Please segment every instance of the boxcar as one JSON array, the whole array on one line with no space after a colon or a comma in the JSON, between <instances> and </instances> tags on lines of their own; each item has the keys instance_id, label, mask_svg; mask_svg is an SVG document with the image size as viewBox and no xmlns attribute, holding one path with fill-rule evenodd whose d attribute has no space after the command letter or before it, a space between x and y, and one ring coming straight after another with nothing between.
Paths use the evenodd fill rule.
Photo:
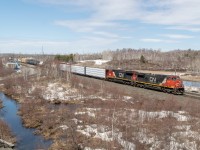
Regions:
<instances>
[{"instance_id":1,"label":"boxcar","mask_svg":"<svg viewBox=\"0 0 200 150\"><path fill-rule=\"evenodd\" d=\"M82 75L85 75L85 67L81 66L79 66L71 65L71 72L74 73Z\"/></svg>"},{"instance_id":2,"label":"boxcar","mask_svg":"<svg viewBox=\"0 0 200 150\"><path fill-rule=\"evenodd\" d=\"M106 69L96 68L90 67L86 67L86 75L89 76L99 78L104 78L105 80L106 76Z\"/></svg>"}]
</instances>

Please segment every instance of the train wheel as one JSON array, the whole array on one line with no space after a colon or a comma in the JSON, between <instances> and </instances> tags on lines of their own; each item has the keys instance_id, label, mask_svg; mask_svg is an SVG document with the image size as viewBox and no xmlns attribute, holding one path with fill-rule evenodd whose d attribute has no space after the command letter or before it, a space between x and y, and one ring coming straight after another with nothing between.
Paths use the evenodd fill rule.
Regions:
<instances>
[{"instance_id":1,"label":"train wheel","mask_svg":"<svg viewBox=\"0 0 200 150\"><path fill-rule=\"evenodd\" d=\"M178 90L176 89L174 89L173 92L174 95L177 95L178 94Z\"/></svg>"},{"instance_id":2,"label":"train wheel","mask_svg":"<svg viewBox=\"0 0 200 150\"><path fill-rule=\"evenodd\" d=\"M165 88L162 88L162 90L165 94L167 92Z\"/></svg>"},{"instance_id":3,"label":"train wheel","mask_svg":"<svg viewBox=\"0 0 200 150\"><path fill-rule=\"evenodd\" d=\"M131 86L135 86L135 82L131 82Z\"/></svg>"},{"instance_id":4,"label":"train wheel","mask_svg":"<svg viewBox=\"0 0 200 150\"><path fill-rule=\"evenodd\" d=\"M184 90L180 90L180 94L183 95L184 94Z\"/></svg>"},{"instance_id":5,"label":"train wheel","mask_svg":"<svg viewBox=\"0 0 200 150\"><path fill-rule=\"evenodd\" d=\"M171 93L172 91L169 89L166 90L167 93Z\"/></svg>"}]
</instances>

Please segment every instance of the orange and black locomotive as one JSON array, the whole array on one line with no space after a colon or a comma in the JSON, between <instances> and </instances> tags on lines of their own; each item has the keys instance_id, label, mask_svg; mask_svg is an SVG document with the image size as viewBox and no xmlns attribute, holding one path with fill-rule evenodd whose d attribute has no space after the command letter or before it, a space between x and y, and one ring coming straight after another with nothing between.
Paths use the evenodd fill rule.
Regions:
<instances>
[{"instance_id":1,"label":"orange and black locomotive","mask_svg":"<svg viewBox=\"0 0 200 150\"><path fill-rule=\"evenodd\" d=\"M122 82L126 84L130 84L134 86L145 88L149 88L161 90L164 92L172 93L177 94L183 94L184 92L184 87L183 82L180 78L179 76L173 75L164 75L147 73L143 73L135 71L114 70L113 70L107 70L106 72L106 76L107 80L118 82Z\"/></svg>"}]
</instances>

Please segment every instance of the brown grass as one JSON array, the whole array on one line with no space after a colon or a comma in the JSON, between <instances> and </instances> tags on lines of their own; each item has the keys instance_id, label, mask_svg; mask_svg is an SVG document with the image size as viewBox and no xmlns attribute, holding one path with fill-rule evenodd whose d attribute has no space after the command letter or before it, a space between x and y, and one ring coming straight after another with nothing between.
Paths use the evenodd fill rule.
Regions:
<instances>
[{"instance_id":1,"label":"brown grass","mask_svg":"<svg viewBox=\"0 0 200 150\"><path fill-rule=\"evenodd\" d=\"M98 138L94 138L95 133L91 133L91 136L86 136L77 131L79 125L83 129L88 125L96 124L99 132L101 126L105 126L108 131L114 130L122 133L123 139L129 142L135 143L137 149L149 149L152 145L140 141L139 136L143 129L145 129L148 138L157 137L156 140L162 143L158 149L162 149L168 146L170 141L170 137L173 132L177 132L176 126L180 125L180 122L170 115L162 119L156 118L151 119L147 117L141 121L139 111L151 112L170 111L176 113L179 111L184 111L189 115L195 118L185 122L181 122L181 124L190 125L192 130L199 132L199 126L198 122L200 114L199 108L200 102L196 101L177 101L176 99L169 97L169 99L164 101L141 97L138 93L134 93L131 95L132 99L125 101L123 100L123 96L127 96L126 92L118 86L112 86L108 83L100 80L94 81L88 78L81 78L72 75L70 82L66 79L62 80L62 83L68 84L77 89L79 95L83 97L81 104L67 105L62 104L55 106L42 99L43 90L40 87L47 87L48 81L57 82L54 78L48 77L48 79L42 78L39 80L31 80L31 83L22 79L11 83L8 80L5 86L7 90L14 95L20 95L25 101L21 101L20 114L22 116L23 122L26 127L32 127L37 129L36 134L41 134L46 138L50 138L54 140L54 143L50 149L83 149L84 147L114 149L121 148L115 136L112 142L102 140ZM94 117L89 116L88 113L75 115L75 112L84 112L88 111L87 108L93 108ZM37 86L33 92L29 95L28 90L32 85ZM68 129L62 129L60 125L66 125ZM75 123L72 119L76 119L82 122ZM33 98L24 98L27 95ZM188 139L184 137L183 141ZM89 98L92 94L93 98ZM178 137L177 140L181 140Z\"/></svg>"},{"instance_id":2,"label":"brown grass","mask_svg":"<svg viewBox=\"0 0 200 150\"><path fill-rule=\"evenodd\" d=\"M14 136L10 130L9 125L8 127L8 123L7 125L3 120L0 120L0 139L2 139L11 143L15 143L16 142L16 138L14 138Z\"/></svg>"},{"instance_id":3,"label":"brown grass","mask_svg":"<svg viewBox=\"0 0 200 150\"><path fill-rule=\"evenodd\" d=\"M1 99L0 102L0 109L3 108L3 103Z\"/></svg>"}]
</instances>

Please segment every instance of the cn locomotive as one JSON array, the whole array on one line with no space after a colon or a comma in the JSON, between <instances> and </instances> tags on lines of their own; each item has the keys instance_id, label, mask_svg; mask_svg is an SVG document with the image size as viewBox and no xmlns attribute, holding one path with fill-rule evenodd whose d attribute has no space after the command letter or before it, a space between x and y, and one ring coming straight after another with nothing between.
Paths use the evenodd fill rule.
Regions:
<instances>
[{"instance_id":1,"label":"cn locomotive","mask_svg":"<svg viewBox=\"0 0 200 150\"><path fill-rule=\"evenodd\" d=\"M178 94L184 94L184 87L183 82L180 78L179 76L173 75L162 75L158 74L144 73L136 71L115 70L97 68L80 66L74 65L60 64L60 68L61 70L70 72L76 74L91 77L98 78L106 80L115 82L119 82L130 85L143 88L154 89L169 93Z\"/></svg>"},{"instance_id":2,"label":"cn locomotive","mask_svg":"<svg viewBox=\"0 0 200 150\"><path fill-rule=\"evenodd\" d=\"M143 73L135 71L114 70L107 70L106 73L106 79L111 81L122 82L126 84L131 84L129 85L145 88L156 89L165 92L177 94L183 94L184 92L184 87L183 82L180 78L179 76L171 75L164 75L147 73Z\"/></svg>"}]
</instances>

